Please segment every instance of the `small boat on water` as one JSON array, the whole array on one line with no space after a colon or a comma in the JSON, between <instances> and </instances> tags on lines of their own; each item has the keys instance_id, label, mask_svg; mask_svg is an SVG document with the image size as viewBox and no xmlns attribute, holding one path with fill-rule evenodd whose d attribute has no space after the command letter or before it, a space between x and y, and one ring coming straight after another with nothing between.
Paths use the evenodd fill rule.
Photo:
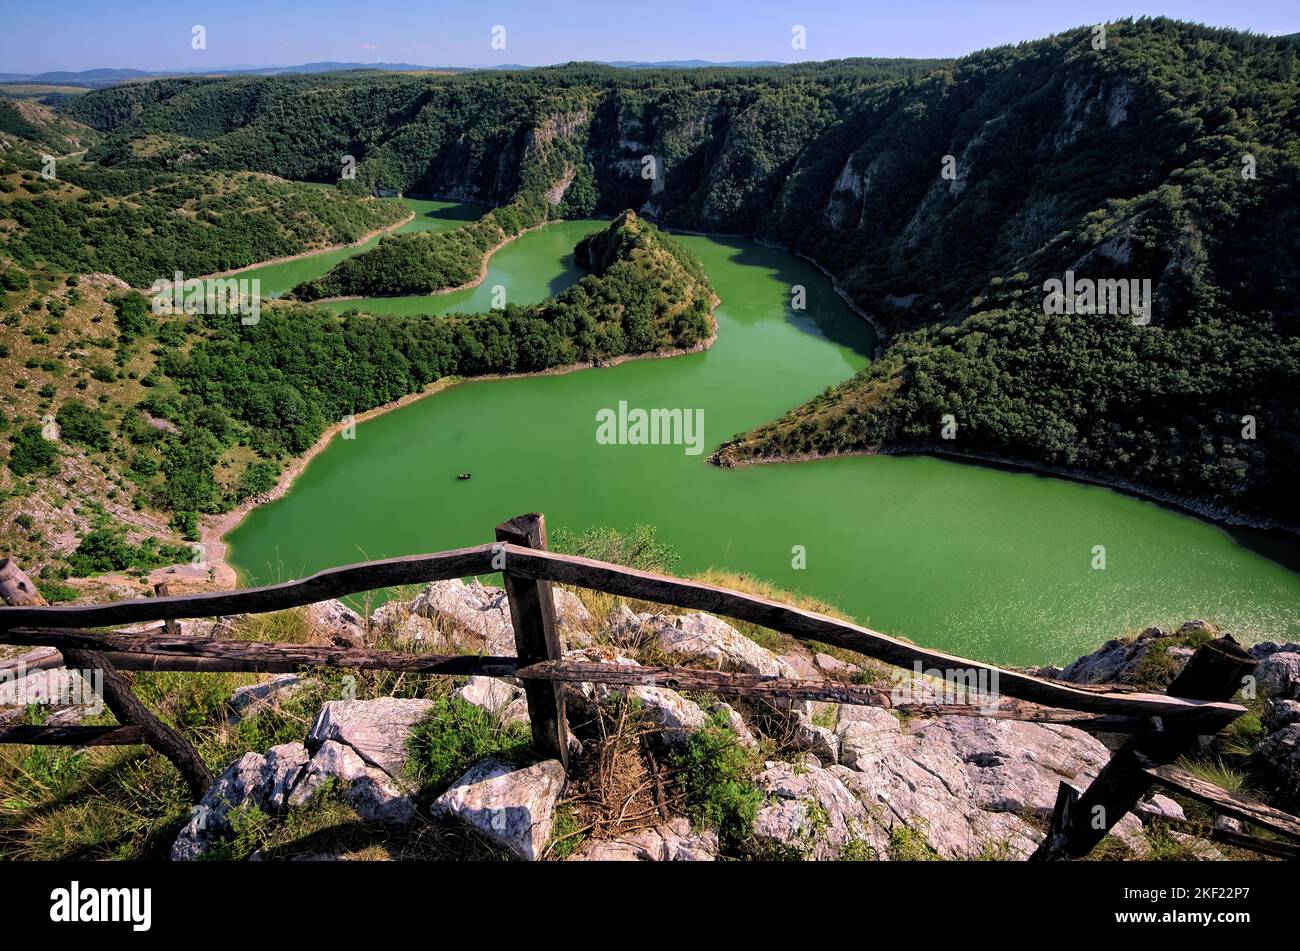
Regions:
<instances>
[{"instance_id":1,"label":"small boat on water","mask_svg":"<svg viewBox=\"0 0 1300 951\"><path fill-rule=\"evenodd\" d=\"M458 473L457 480L469 480L471 477L471 473L467 472Z\"/></svg>"}]
</instances>

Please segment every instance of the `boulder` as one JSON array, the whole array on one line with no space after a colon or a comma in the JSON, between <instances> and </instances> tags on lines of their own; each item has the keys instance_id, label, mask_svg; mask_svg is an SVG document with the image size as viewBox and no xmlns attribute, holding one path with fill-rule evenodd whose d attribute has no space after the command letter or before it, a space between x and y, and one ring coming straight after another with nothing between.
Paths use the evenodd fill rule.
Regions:
<instances>
[{"instance_id":1,"label":"boulder","mask_svg":"<svg viewBox=\"0 0 1300 951\"><path fill-rule=\"evenodd\" d=\"M1274 699L1269 704L1265 717L1265 725L1272 730L1278 730L1287 725L1300 722L1300 701L1285 699Z\"/></svg>"},{"instance_id":2,"label":"boulder","mask_svg":"<svg viewBox=\"0 0 1300 951\"><path fill-rule=\"evenodd\" d=\"M729 727L736 735L741 746L747 749L757 749L758 741L738 711L725 702L716 702L709 710L710 715L722 714L725 718Z\"/></svg>"},{"instance_id":3,"label":"boulder","mask_svg":"<svg viewBox=\"0 0 1300 951\"><path fill-rule=\"evenodd\" d=\"M715 668L763 675L793 677L795 673L788 663L743 635L728 624L711 615L697 613L673 617L646 615L640 616L641 621L652 628L660 648L672 658L702 658Z\"/></svg>"},{"instance_id":4,"label":"boulder","mask_svg":"<svg viewBox=\"0 0 1300 951\"><path fill-rule=\"evenodd\" d=\"M820 671L827 676L837 680L850 681L862 670L854 665L840 660L828 654L819 652L814 655L813 662Z\"/></svg>"},{"instance_id":5,"label":"boulder","mask_svg":"<svg viewBox=\"0 0 1300 951\"><path fill-rule=\"evenodd\" d=\"M1259 692L1263 696L1276 699L1300 700L1300 652L1278 651L1265 656L1258 664L1254 673Z\"/></svg>"},{"instance_id":6,"label":"boulder","mask_svg":"<svg viewBox=\"0 0 1300 951\"><path fill-rule=\"evenodd\" d=\"M352 748L366 763L379 769L396 779L403 776L407 758L406 737L410 730L434 705L431 701L410 699L381 698L367 701L330 701L322 707L309 732L306 743L308 749L314 752L327 741L332 740Z\"/></svg>"},{"instance_id":7,"label":"boulder","mask_svg":"<svg viewBox=\"0 0 1300 951\"><path fill-rule=\"evenodd\" d=\"M320 683L312 678L303 678L297 674L288 673L274 676L270 680L237 688L233 693L229 701L230 713L227 720L232 726L248 716L255 716L290 698L305 688Z\"/></svg>"},{"instance_id":8,"label":"boulder","mask_svg":"<svg viewBox=\"0 0 1300 951\"><path fill-rule=\"evenodd\" d=\"M812 717L802 711L794 711L790 717L791 743L798 749L812 752L822 763L833 764L839 762L840 752L840 744L838 735L829 728L815 724Z\"/></svg>"},{"instance_id":9,"label":"boulder","mask_svg":"<svg viewBox=\"0 0 1300 951\"><path fill-rule=\"evenodd\" d=\"M1269 735L1255 747L1255 753L1279 773L1280 777L1293 788L1300 785L1300 722L1294 722L1284 726Z\"/></svg>"},{"instance_id":10,"label":"boulder","mask_svg":"<svg viewBox=\"0 0 1300 951\"><path fill-rule=\"evenodd\" d=\"M333 642L341 646L361 646L365 641L365 626L360 616L338 600L332 599L309 604L306 609L306 616L309 623Z\"/></svg>"},{"instance_id":11,"label":"boulder","mask_svg":"<svg viewBox=\"0 0 1300 951\"><path fill-rule=\"evenodd\" d=\"M693 832L686 818L676 817L667 822L610 840L586 842L570 859L577 861L712 861L716 859L718 848L717 834L713 832Z\"/></svg>"},{"instance_id":12,"label":"boulder","mask_svg":"<svg viewBox=\"0 0 1300 951\"><path fill-rule=\"evenodd\" d=\"M453 695L474 705L480 707L497 716L502 723L529 722L526 697L523 688L500 678L472 676L466 684L454 691Z\"/></svg>"},{"instance_id":13,"label":"boulder","mask_svg":"<svg viewBox=\"0 0 1300 951\"><path fill-rule=\"evenodd\" d=\"M399 601L389 601L371 613L369 621L372 639L384 639L399 643L415 643L428 650L434 651L443 649L450 643L431 618L412 612L410 604Z\"/></svg>"},{"instance_id":14,"label":"boulder","mask_svg":"<svg viewBox=\"0 0 1300 951\"><path fill-rule=\"evenodd\" d=\"M458 578L430 583L410 604L411 613L428 618L444 626L443 631L455 644L472 649L481 649L485 654L505 656L515 654L514 634L510 622L508 601L503 589L485 587L476 578L467 584Z\"/></svg>"},{"instance_id":15,"label":"boulder","mask_svg":"<svg viewBox=\"0 0 1300 951\"><path fill-rule=\"evenodd\" d=\"M1177 802L1162 794L1155 794L1139 806L1145 813L1169 819L1182 820L1186 818L1184 811Z\"/></svg>"},{"instance_id":16,"label":"boulder","mask_svg":"<svg viewBox=\"0 0 1300 951\"><path fill-rule=\"evenodd\" d=\"M398 780L379 768L369 764L351 747L328 739L319 748L310 760L302 777L289 796L290 805L298 806L306 803L321 786L332 779L340 781L341 797L352 806L360 817L369 821L400 825L410 823L415 818L415 806L409 784Z\"/></svg>"},{"instance_id":17,"label":"boulder","mask_svg":"<svg viewBox=\"0 0 1300 951\"><path fill-rule=\"evenodd\" d=\"M276 815L283 813L288 807L290 794L306 771L309 755L305 747L300 744L284 744L270 749L265 755L251 752L245 754L222 773L194 808L190 822L181 830L170 852L172 860L191 860L203 857L216 842L231 830L229 814L232 810L254 806L266 813Z\"/></svg>"},{"instance_id":18,"label":"boulder","mask_svg":"<svg viewBox=\"0 0 1300 951\"><path fill-rule=\"evenodd\" d=\"M467 584L458 578L430 583L409 605L410 613L427 618L450 629L444 631L454 644L468 649L479 650L489 655L512 656L516 653L514 633L511 623L508 599L503 589L485 586L476 579ZM553 596L561 632L587 632L592 622L590 614L576 595L562 588L553 587Z\"/></svg>"},{"instance_id":19,"label":"boulder","mask_svg":"<svg viewBox=\"0 0 1300 951\"><path fill-rule=\"evenodd\" d=\"M494 757L489 757L474 765L433 802L433 816L457 820L524 860L534 860L540 857L551 834L555 805L564 787L565 777L564 768L558 760L547 760L523 768Z\"/></svg>"},{"instance_id":20,"label":"boulder","mask_svg":"<svg viewBox=\"0 0 1300 951\"><path fill-rule=\"evenodd\" d=\"M1060 679L1074 683L1091 684L1122 682L1129 678L1156 639L1172 637L1172 633L1155 628L1147 628L1137 639L1130 641L1115 639L1108 641L1099 649L1077 659L1062 670L1059 675Z\"/></svg>"},{"instance_id":21,"label":"boulder","mask_svg":"<svg viewBox=\"0 0 1300 951\"><path fill-rule=\"evenodd\" d=\"M1261 660L1275 653L1300 653L1300 643L1283 643L1268 641L1262 641L1251 646L1247 649L1256 659Z\"/></svg>"}]
</instances>

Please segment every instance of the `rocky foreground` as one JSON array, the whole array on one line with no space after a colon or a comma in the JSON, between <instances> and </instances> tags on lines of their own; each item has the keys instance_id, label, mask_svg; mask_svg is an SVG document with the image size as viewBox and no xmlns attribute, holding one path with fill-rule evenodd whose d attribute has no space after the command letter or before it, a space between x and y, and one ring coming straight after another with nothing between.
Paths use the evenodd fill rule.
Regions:
<instances>
[{"instance_id":1,"label":"rocky foreground","mask_svg":"<svg viewBox=\"0 0 1300 951\"><path fill-rule=\"evenodd\" d=\"M1062 780L1084 788L1111 756L1102 739L1070 727L962 716L904 719L885 708L792 701L725 704L704 695L689 696L649 683L631 687L571 683L566 694L573 756L605 735L594 727L612 706L634 710L649 759L665 763L697 732L723 723L755 760L752 780L762 797L747 834L747 855L811 859L930 857L957 859L1026 857L1040 842ZM363 821L397 829L429 822L468 832L498 852L527 860L547 857L569 786L559 762L486 755L432 796L412 779L410 735L435 706L434 699L327 699L300 741L245 753L217 778L170 850L177 861L205 857L236 833L248 810L282 820L310 803L317 790L329 789ZM566 658L627 664L669 663L810 679L886 684L885 672L868 661L793 648L777 654L710 614L636 613L621 603L598 621L576 595L555 589ZM409 602L389 602L365 619L337 601L307 608L309 622L323 639L350 645L381 643L432 652L515 653L507 599L500 589L455 580L431 584ZM1263 730L1252 759L1284 788L1300 786L1300 644L1256 644ZM1134 639L1112 641L1063 669L1043 668L1036 673L1082 684L1134 684L1172 676L1194 649L1192 644L1216 632L1200 621L1170 633L1151 628ZM679 809L662 805L645 821L614 826L616 834L590 834L567 858L582 860L710 860L725 854L716 829L694 826ZM519 683L472 676L452 696L488 712L497 724L527 723L527 707ZM285 674L240 688L228 702L231 723L262 715L319 682L307 675ZM1107 854L1148 855L1150 847L1140 816L1130 814L1111 832ZM1147 816L1184 817L1182 807L1169 797L1154 795L1138 809ZM240 623L238 618L185 623L186 634L219 634ZM1174 832L1192 855L1222 857L1211 843Z\"/></svg>"}]
</instances>

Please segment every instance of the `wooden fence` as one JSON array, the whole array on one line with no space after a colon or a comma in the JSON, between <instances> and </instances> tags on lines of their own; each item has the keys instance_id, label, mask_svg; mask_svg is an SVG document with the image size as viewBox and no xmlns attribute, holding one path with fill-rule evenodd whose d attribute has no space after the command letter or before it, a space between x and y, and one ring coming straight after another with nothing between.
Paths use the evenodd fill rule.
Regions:
<instances>
[{"instance_id":1,"label":"wooden fence","mask_svg":"<svg viewBox=\"0 0 1300 951\"><path fill-rule=\"evenodd\" d=\"M524 684L535 751L568 765L564 682L645 685L759 699L805 699L886 707L921 716L982 716L1069 725L1093 732L1132 734L1082 793L1062 782L1048 834L1032 859L1082 858L1156 785L1177 790L1232 816L1268 830L1281 839L1202 829L1201 833L1273 856L1300 857L1300 819L1234 795L1172 768L1171 763L1247 711L1231 700L1256 661L1228 636L1201 645L1164 695L1073 685L930 650L857 625L751 594L547 550L544 518L531 513L497 526L496 542L457 550L348 565L282 584L217 593L158 597L84 606L48 606L12 562L0 563L0 592L12 606L0 608L0 643L54 647L36 665L102 671L104 700L120 727L0 727L0 743L88 745L148 743L177 766L197 802L214 780L192 744L139 701L121 671L284 672L322 666L520 679ZM991 706L926 701L896 705L881 687L668 666L640 667L563 660L551 586L555 582L651 602L700 610L756 624L800 639L840 646L890 665L962 672L984 684L994 677L1001 697ZM381 588L488 574L502 571L516 640L516 656L443 655L180 636L174 622L178 619L276 611ZM159 621L161 626L133 632L90 630Z\"/></svg>"}]
</instances>

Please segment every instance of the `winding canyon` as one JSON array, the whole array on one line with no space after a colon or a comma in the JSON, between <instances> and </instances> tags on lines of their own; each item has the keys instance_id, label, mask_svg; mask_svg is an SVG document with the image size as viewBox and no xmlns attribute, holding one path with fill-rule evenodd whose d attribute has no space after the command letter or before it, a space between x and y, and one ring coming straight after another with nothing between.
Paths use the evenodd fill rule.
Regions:
<instances>
[{"instance_id":1,"label":"winding canyon","mask_svg":"<svg viewBox=\"0 0 1300 951\"><path fill-rule=\"evenodd\" d=\"M361 424L353 440L336 439L299 475L286 496L254 509L227 536L229 558L246 584L288 579L336 564L481 543L498 521L524 511L544 511L553 530L651 523L680 554L679 573L717 567L744 572L830 601L876 629L997 663L1041 664L1065 661L1126 630L1203 616L1246 638L1295 639L1300 630L1292 608L1300 597L1300 543L1288 534L1221 526L1116 491L1028 473L920 456L847 458L726 470L707 464L707 454L723 441L852 376L875 352L875 332L846 306L823 274L794 255L740 238L679 236L701 259L720 298L717 342L705 352L566 374L464 383ZM541 301L580 278L571 249L599 221L561 221L522 235L491 256L487 279L473 288L432 297L337 301L330 307L400 314L486 311L499 284L513 303ZM596 440L597 414L624 401L631 407L703 409L705 454L689 455L681 445L603 445ZM357 248L328 252L257 272L269 294L315 276ZM470 206L403 200L418 214L404 229L453 226L474 214ZM807 287L807 310L790 310L790 286ZM1105 568L1095 568L1095 546L1105 546Z\"/></svg>"}]
</instances>

